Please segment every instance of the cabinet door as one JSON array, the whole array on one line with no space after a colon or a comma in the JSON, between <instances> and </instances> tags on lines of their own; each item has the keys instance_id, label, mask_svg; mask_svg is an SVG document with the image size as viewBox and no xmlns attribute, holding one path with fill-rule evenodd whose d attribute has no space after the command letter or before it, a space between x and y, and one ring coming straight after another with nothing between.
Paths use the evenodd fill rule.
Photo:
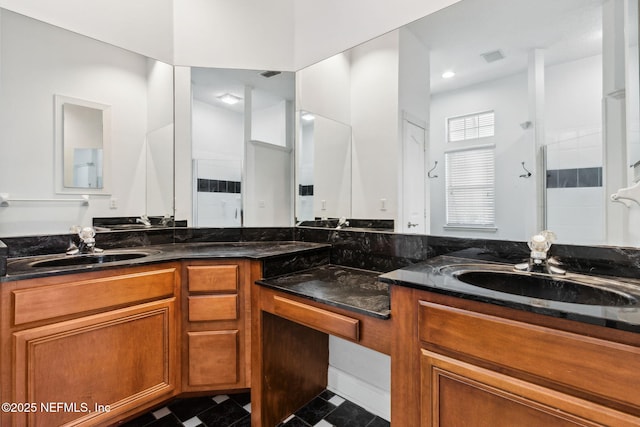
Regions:
<instances>
[{"instance_id":1,"label":"cabinet door","mask_svg":"<svg viewBox=\"0 0 640 427\"><path fill-rule=\"evenodd\" d=\"M13 426L51 426L69 423L76 425L97 425L124 414L158 398L171 396L177 384L176 333L174 318L175 298L164 300L13 333L15 346L15 402L36 403L33 412L16 414Z\"/></svg>"},{"instance_id":2,"label":"cabinet door","mask_svg":"<svg viewBox=\"0 0 640 427\"><path fill-rule=\"evenodd\" d=\"M190 386L204 386L219 387L224 385L231 387L238 385L238 330L224 330L220 331L188 332L188 349L189 353L188 376Z\"/></svg>"},{"instance_id":3,"label":"cabinet door","mask_svg":"<svg viewBox=\"0 0 640 427\"><path fill-rule=\"evenodd\" d=\"M614 425L620 427L624 426L639 425L640 419L591 402L507 376L434 353L422 349L421 362L421 423L423 427L431 426L453 427L457 426L472 427L555 426L553 427Z\"/></svg>"}]
</instances>

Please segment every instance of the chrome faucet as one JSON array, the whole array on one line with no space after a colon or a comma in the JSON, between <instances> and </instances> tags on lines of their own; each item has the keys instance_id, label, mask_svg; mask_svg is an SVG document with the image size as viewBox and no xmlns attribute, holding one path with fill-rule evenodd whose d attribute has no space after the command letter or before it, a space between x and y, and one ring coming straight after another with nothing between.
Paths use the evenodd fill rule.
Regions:
<instances>
[{"instance_id":1,"label":"chrome faucet","mask_svg":"<svg viewBox=\"0 0 640 427\"><path fill-rule=\"evenodd\" d=\"M519 271L541 272L551 274L565 274L566 271L558 267L559 263L555 258L549 257L548 253L552 244L556 239L556 235L552 231L544 230L530 238L528 245L531 250L529 262L527 262L515 265L515 269Z\"/></svg>"},{"instance_id":2,"label":"chrome faucet","mask_svg":"<svg viewBox=\"0 0 640 427\"><path fill-rule=\"evenodd\" d=\"M136 223L140 223L144 225L145 226L149 227L151 226L151 222L147 215L143 215L139 218L136 219Z\"/></svg>"},{"instance_id":3,"label":"chrome faucet","mask_svg":"<svg viewBox=\"0 0 640 427\"><path fill-rule=\"evenodd\" d=\"M161 226L166 227L173 225L174 221L174 220L173 216L167 215L165 215L162 219L160 223Z\"/></svg>"},{"instance_id":4,"label":"chrome faucet","mask_svg":"<svg viewBox=\"0 0 640 427\"><path fill-rule=\"evenodd\" d=\"M73 235L69 246L66 252L67 255L72 255L90 253L98 253L103 252L103 250L95 247L95 229L92 227L83 227L75 225L70 228L70 232Z\"/></svg>"},{"instance_id":5,"label":"chrome faucet","mask_svg":"<svg viewBox=\"0 0 640 427\"><path fill-rule=\"evenodd\" d=\"M340 219L339 217L338 225L337 223L336 229L340 229L344 227L348 227L349 226L349 222L346 217L341 217Z\"/></svg>"}]
</instances>

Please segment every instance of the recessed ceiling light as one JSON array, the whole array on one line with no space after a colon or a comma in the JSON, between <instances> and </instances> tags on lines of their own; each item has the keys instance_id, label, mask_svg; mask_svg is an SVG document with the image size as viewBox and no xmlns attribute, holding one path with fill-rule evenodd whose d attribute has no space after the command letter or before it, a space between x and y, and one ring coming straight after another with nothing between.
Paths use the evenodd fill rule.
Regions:
<instances>
[{"instance_id":1,"label":"recessed ceiling light","mask_svg":"<svg viewBox=\"0 0 640 427\"><path fill-rule=\"evenodd\" d=\"M313 114L306 112L301 115L301 118L306 121L311 121L315 119L315 117Z\"/></svg>"},{"instance_id":2,"label":"recessed ceiling light","mask_svg":"<svg viewBox=\"0 0 640 427\"><path fill-rule=\"evenodd\" d=\"M442 78L447 79L451 78L455 76L455 72L451 71L446 71L442 74Z\"/></svg>"},{"instance_id":3,"label":"recessed ceiling light","mask_svg":"<svg viewBox=\"0 0 640 427\"><path fill-rule=\"evenodd\" d=\"M217 97L220 101L230 105L232 105L236 104L242 100L243 99L239 97L228 93L227 93L217 96Z\"/></svg>"}]
</instances>

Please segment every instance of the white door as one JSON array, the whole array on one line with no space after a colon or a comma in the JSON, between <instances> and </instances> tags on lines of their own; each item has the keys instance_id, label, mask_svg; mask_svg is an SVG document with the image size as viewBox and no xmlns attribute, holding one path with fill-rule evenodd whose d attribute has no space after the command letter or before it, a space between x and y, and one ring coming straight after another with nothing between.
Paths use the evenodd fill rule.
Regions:
<instances>
[{"instance_id":1,"label":"white door","mask_svg":"<svg viewBox=\"0 0 640 427\"><path fill-rule=\"evenodd\" d=\"M425 234L429 232L426 209L428 201L425 166L426 161L425 148L425 128L405 119L403 123L403 165L402 172L403 216L401 220L401 228L403 233L414 233Z\"/></svg>"}]
</instances>

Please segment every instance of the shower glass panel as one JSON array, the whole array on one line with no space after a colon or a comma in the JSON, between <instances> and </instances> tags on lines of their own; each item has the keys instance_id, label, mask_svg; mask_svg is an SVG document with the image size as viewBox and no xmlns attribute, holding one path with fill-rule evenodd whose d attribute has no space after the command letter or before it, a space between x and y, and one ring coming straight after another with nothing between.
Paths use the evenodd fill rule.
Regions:
<instances>
[{"instance_id":1,"label":"shower glass panel","mask_svg":"<svg viewBox=\"0 0 640 427\"><path fill-rule=\"evenodd\" d=\"M546 196L546 228L553 231L564 241L579 241L588 244L605 244L605 193L603 185L603 153L601 129L590 129L584 128L564 131L555 135L549 135L545 148Z\"/></svg>"}]
</instances>

